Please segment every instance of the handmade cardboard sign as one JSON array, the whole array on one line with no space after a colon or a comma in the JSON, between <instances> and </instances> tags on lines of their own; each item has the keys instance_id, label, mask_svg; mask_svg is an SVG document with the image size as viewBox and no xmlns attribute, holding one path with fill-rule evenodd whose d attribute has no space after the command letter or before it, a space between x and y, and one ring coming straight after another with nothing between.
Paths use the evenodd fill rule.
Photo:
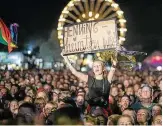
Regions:
<instances>
[{"instance_id":1,"label":"handmade cardboard sign","mask_svg":"<svg viewBox=\"0 0 163 126\"><path fill-rule=\"evenodd\" d=\"M83 53L83 52L87 53L105 50L109 50L117 48L118 44L118 39L116 22L115 19L110 19L112 20L108 20L94 21L84 22L67 26L64 27L63 32L64 33L63 38L64 44L63 51L63 55L75 54L79 53Z\"/></svg>"}]
</instances>

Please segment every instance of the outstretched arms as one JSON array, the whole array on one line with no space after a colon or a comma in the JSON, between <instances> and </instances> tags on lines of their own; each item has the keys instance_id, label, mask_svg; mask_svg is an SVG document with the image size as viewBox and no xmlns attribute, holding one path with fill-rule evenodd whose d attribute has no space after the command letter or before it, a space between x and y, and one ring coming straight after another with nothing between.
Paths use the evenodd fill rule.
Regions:
<instances>
[{"instance_id":1,"label":"outstretched arms","mask_svg":"<svg viewBox=\"0 0 163 126\"><path fill-rule=\"evenodd\" d=\"M71 72L77 77L81 80L85 82L89 81L88 80L88 75L85 74L81 72L79 72L73 67L69 61L67 56L63 56L62 53L61 54L65 61Z\"/></svg>"},{"instance_id":2,"label":"outstretched arms","mask_svg":"<svg viewBox=\"0 0 163 126\"><path fill-rule=\"evenodd\" d=\"M109 73L108 72L107 78L110 83L112 82L112 79L114 75L117 63L117 60L114 58L115 59L111 58L112 62L112 66ZM116 55L116 57L117 57L117 56Z\"/></svg>"}]
</instances>

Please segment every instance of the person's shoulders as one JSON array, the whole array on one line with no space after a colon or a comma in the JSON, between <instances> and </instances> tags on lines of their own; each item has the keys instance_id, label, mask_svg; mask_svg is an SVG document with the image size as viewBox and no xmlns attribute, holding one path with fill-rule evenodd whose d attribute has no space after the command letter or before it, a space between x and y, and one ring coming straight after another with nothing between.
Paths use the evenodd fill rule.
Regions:
<instances>
[{"instance_id":1,"label":"person's shoulders","mask_svg":"<svg viewBox=\"0 0 163 126\"><path fill-rule=\"evenodd\" d=\"M141 108L142 106L143 105L139 102L137 102L132 105L131 106L132 109L137 110Z\"/></svg>"}]
</instances>

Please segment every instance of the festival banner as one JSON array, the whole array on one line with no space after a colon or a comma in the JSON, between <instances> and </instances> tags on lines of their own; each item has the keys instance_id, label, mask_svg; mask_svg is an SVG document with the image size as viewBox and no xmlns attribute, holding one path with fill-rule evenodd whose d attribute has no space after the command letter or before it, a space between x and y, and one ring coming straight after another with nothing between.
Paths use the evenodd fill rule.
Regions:
<instances>
[{"instance_id":1,"label":"festival banner","mask_svg":"<svg viewBox=\"0 0 163 126\"><path fill-rule=\"evenodd\" d=\"M71 25L67 26L64 27L63 32L64 33L63 38L64 44L63 51L63 55L68 55L72 54L81 53L86 52L84 53L94 52L102 50L109 50L117 48L118 44L118 39L116 22L114 18L110 20L92 21L84 22Z\"/></svg>"}]
</instances>

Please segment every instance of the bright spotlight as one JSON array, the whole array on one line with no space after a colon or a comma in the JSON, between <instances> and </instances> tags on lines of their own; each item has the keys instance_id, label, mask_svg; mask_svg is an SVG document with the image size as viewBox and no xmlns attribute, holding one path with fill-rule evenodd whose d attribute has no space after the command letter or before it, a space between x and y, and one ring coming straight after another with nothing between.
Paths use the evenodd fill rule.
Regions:
<instances>
[{"instance_id":1,"label":"bright spotlight","mask_svg":"<svg viewBox=\"0 0 163 126\"><path fill-rule=\"evenodd\" d=\"M27 52L30 56L31 52L29 49Z\"/></svg>"}]
</instances>

